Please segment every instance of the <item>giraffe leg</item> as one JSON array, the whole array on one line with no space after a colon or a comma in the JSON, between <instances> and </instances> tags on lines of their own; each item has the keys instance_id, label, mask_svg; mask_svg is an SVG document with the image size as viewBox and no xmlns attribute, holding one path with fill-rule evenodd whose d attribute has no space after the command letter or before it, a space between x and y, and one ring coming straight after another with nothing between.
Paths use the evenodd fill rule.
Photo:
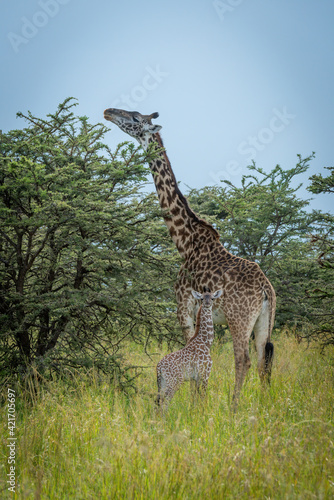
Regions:
<instances>
[{"instance_id":1,"label":"giraffe leg","mask_svg":"<svg viewBox=\"0 0 334 500\"><path fill-rule=\"evenodd\" d=\"M195 301L189 297L188 300L183 300L178 303L177 316L180 325L185 339L187 341L193 336L195 332L194 323L194 315Z\"/></svg>"},{"instance_id":2,"label":"giraffe leg","mask_svg":"<svg viewBox=\"0 0 334 500\"><path fill-rule=\"evenodd\" d=\"M212 365L212 361L211 356L203 366L197 378L194 382L195 382L195 387L197 395L199 395L203 401L204 397L205 398L207 390L208 382L211 371Z\"/></svg>"},{"instance_id":3,"label":"giraffe leg","mask_svg":"<svg viewBox=\"0 0 334 500\"><path fill-rule=\"evenodd\" d=\"M170 402L182 383L181 381L176 381L178 382L173 383L173 385L168 383L163 393L160 398L160 405L162 409L162 413L165 413L167 410Z\"/></svg>"},{"instance_id":4,"label":"giraffe leg","mask_svg":"<svg viewBox=\"0 0 334 500\"><path fill-rule=\"evenodd\" d=\"M201 379L195 381L194 396L194 402L198 402L199 399L201 401L204 400L206 394L207 384Z\"/></svg>"},{"instance_id":5,"label":"giraffe leg","mask_svg":"<svg viewBox=\"0 0 334 500\"><path fill-rule=\"evenodd\" d=\"M196 382L196 386L197 394L203 399L205 398L208 384L208 378L204 377L197 381Z\"/></svg>"},{"instance_id":6,"label":"giraffe leg","mask_svg":"<svg viewBox=\"0 0 334 500\"><path fill-rule=\"evenodd\" d=\"M245 378L250 367L251 363L249 354L248 339L247 342L243 342L241 346L237 345L234 350L235 364L235 386L233 396L233 410L236 411L238 404L240 392Z\"/></svg>"},{"instance_id":7,"label":"giraffe leg","mask_svg":"<svg viewBox=\"0 0 334 500\"><path fill-rule=\"evenodd\" d=\"M190 380L191 393L192 397L192 403L195 404L198 402L198 397L202 398L204 397L206 388L204 384L203 386L203 381L201 377L199 376L195 379Z\"/></svg>"},{"instance_id":8,"label":"giraffe leg","mask_svg":"<svg viewBox=\"0 0 334 500\"><path fill-rule=\"evenodd\" d=\"M190 385L191 401L192 405L195 405L197 401L198 395L198 384L197 379L190 379Z\"/></svg>"},{"instance_id":9,"label":"giraffe leg","mask_svg":"<svg viewBox=\"0 0 334 500\"><path fill-rule=\"evenodd\" d=\"M164 391L165 387L165 381L163 378L161 368L158 363L157 370L157 383L158 391L157 396L155 400L156 404L159 405L162 398L162 392Z\"/></svg>"},{"instance_id":10,"label":"giraffe leg","mask_svg":"<svg viewBox=\"0 0 334 500\"><path fill-rule=\"evenodd\" d=\"M206 392L207 384L200 376L198 378L191 380L190 379L191 390L192 400L192 404L197 404L199 399L203 400L205 396Z\"/></svg>"},{"instance_id":11,"label":"giraffe leg","mask_svg":"<svg viewBox=\"0 0 334 500\"><path fill-rule=\"evenodd\" d=\"M202 374L198 374L196 378L190 380L192 399L193 404L197 402L198 398L199 397L203 398L205 395L207 383L206 386Z\"/></svg>"},{"instance_id":12,"label":"giraffe leg","mask_svg":"<svg viewBox=\"0 0 334 500\"><path fill-rule=\"evenodd\" d=\"M156 400L157 405L161 408L163 414L168 408L168 406L175 393L179 388L183 380L179 373L175 378L175 376L158 364L157 367L157 376L158 394Z\"/></svg>"},{"instance_id":13,"label":"giraffe leg","mask_svg":"<svg viewBox=\"0 0 334 500\"><path fill-rule=\"evenodd\" d=\"M256 348L257 352L258 362L258 370L260 378L262 382L266 381L270 383L271 372L272 366L274 347L272 343L268 342L269 330L269 315L270 313L267 302L265 301L262 308L261 312L254 326L254 331Z\"/></svg>"},{"instance_id":14,"label":"giraffe leg","mask_svg":"<svg viewBox=\"0 0 334 500\"><path fill-rule=\"evenodd\" d=\"M194 319L195 321L195 316L194 312L195 308L195 300L191 292L191 286L188 277L188 273L181 267L178 277L177 281L174 285L174 289L177 303L177 317L182 330L183 335L186 342L194 335L195 330Z\"/></svg>"}]
</instances>

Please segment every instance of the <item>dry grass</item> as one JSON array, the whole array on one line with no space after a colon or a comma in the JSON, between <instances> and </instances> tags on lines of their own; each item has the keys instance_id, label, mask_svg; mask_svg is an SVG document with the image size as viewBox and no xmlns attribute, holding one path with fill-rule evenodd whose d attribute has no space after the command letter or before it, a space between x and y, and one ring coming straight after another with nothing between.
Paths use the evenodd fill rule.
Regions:
<instances>
[{"instance_id":1,"label":"dry grass","mask_svg":"<svg viewBox=\"0 0 334 500\"><path fill-rule=\"evenodd\" d=\"M321 356L317 351L284 336L275 343L276 351L271 389L261 389L254 362L243 388L240 406L236 416L230 413L230 403L234 374L232 344L214 345L212 354L214 362L206 401L193 404L189 387L185 385L175 396L165 420L158 415L153 402L156 386L154 367L147 369L138 382L138 393L130 397L118 392L91 373L86 377L76 377L74 386L58 381L40 387L38 395L33 403L25 401L23 393L17 395L17 462L18 494L9 493L5 484L7 471L6 422L7 409L3 407L1 498L56 499L175 499L221 498L321 499L334 498L334 427L333 423L334 401L334 352ZM137 364L153 364L132 345L130 358ZM166 353L162 352L155 356L156 362Z\"/></svg>"}]
</instances>

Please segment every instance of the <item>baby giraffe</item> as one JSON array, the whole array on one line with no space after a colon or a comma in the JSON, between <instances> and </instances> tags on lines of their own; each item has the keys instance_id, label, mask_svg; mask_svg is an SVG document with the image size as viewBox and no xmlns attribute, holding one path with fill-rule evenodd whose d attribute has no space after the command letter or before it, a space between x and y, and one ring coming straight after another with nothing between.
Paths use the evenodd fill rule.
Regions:
<instances>
[{"instance_id":1,"label":"baby giraffe","mask_svg":"<svg viewBox=\"0 0 334 500\"><path fill-rule=\"evenodd\" d=\"M212 311L213 301L221 296L222 292L221 289L212 294L205 286L203 295L193 290L192 293L195 299L200 299L202 303L197 313L195 334L188 342L186 346L180 350L166 355L157 365L157 376L158 394L156 402L166 410L170 401L182 383L187 380L194 380L197 390L202 396L205 394L212 365L212 360L210 354L210 349L214 339L214 332L212 316Z\"/></svg>"}]
</instances>

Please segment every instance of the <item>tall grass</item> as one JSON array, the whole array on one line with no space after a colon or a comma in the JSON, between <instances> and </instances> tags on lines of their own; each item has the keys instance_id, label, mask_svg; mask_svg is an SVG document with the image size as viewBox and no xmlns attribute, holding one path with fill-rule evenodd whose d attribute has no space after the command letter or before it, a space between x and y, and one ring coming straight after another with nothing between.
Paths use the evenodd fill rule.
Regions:
<instances>
[{"instance_id":1,"label":"tall grass","mask_svg":"<svg viewBox=\"0 0 334 500\"><path fill-rule=\"evenodd\" d=\"M163 499L250 498L293 499L334 498L334 383L334 352L328 352L324 357L317 351L286 337L275 341L276 348L272 382L269 390L260 387L254 354L252 367L243 388L239 408L236 414L229 412L234 379L234 363L231 343L213 345L212 356L214 361L206 401L192 401L189 386L184 385L174 398L164 419L155 411L154 398L156 390L155 370L152 365L138 380L138 393L129 397L102 381L93 373L86 377L75 376L72 384L56 381L41 385L33 401L25 399L24 392L17 395L17 494L9 493L6 488L7 450L6 408L2 409L3 434L2 439L1 498L56 499ZM131 345L131 361L143 364L143 354ZM157 362L165 352L161 352L155 356Z\"/></svg>"}]
</instances>

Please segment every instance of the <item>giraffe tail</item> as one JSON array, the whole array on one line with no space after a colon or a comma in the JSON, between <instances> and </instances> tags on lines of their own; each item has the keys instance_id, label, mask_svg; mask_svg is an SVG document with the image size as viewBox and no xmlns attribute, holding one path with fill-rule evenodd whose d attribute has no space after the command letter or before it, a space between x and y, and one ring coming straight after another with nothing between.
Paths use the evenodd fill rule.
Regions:
<instances>
[{"instance_id":1,"label":"giraffe tail","mask_svg":"<svg viewBox=\"0 0 334 500\"><path fill-rule=\"evenodd\" d=\"M274 354L274 346L271 340L271 335L274 324L276 305L276 295L274 290L269 281L264 291L266 297L268 301L269 309L269 314L268 333L267 342L265 346L265 359L264 368L267 378L268 382L270 382L271 372Z\"/></svg>"},{"instance_id":2,"label":"giraffe tail","mask_svg":"<svg viewBox=\"0 0 334 500\"><path fill-rule=\"evenodd\" d=\"M155 400L155 402L159 407L161 400L161 370L159 364L158 364L156 369L157 375L157 382L158 392L157 396Z\"/></svg>"},{"instance_id":3,"label":"giraffe tail","mask_svg":"<svg viewBox=\"0 0 334 500\"><path fill-rule=\"evenodd\" d=\"M270 378L272 364L273 360L274 352L274 346L272 342L267 342L265 346L265 371L268 375Z\"/></svg>"}]
</instances>

